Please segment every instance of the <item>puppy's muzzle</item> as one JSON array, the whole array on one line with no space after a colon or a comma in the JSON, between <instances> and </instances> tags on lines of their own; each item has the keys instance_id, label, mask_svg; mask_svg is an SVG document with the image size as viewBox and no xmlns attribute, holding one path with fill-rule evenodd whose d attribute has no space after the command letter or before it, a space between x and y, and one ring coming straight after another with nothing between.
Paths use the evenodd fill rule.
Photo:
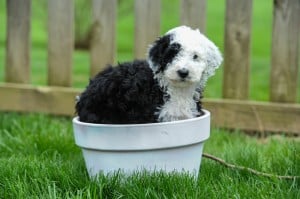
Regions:
<instances>
[{"instance_id":1,"label":"puppy's muzzle","mask_svg":"<svg viewBox=\"0 0 300 199\"><path fill-rule=\"evenodd\" d=\"M189 70L188 70L184 68L179 70L178 69L177 73L179 77L183 79L187 77L189 74Z\"/></svg>"}]
</instances>

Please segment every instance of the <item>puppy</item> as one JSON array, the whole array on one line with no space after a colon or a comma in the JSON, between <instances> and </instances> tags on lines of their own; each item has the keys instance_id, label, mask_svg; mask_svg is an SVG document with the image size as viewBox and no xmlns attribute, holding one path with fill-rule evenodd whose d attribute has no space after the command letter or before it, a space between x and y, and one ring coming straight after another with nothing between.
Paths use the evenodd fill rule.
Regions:
<instances>
[{"instance_id":1,"label":"puppy","mask_svg":"<svg viewBox=\"0 0 300 199\"><path fill-rule=\"evenodd\" d=\"M201 99L203 90L208 79L212 75L222 62L222 57L220 52L213 42L212 42L197 30L185 26L181 26L170 30L163 36L157 39L149 48L147 60L137 60L120 64L114 67L110 66L106 69L95 76L81 95L76 104L76 109L80 121L91 123L114 124L133 124L144 123L165 122L192 118L197 117L202 115Z\"/></svg>"}]
</instances>

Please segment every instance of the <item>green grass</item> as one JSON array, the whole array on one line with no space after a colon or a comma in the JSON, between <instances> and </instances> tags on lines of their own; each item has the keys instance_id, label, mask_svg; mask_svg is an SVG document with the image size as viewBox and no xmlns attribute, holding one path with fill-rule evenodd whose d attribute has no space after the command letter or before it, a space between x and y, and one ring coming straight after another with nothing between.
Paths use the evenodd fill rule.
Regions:
<instances>
[{"instance_id":1,"label":"green grass","mask_svg":"<svg viewBox=\"0 0 300 199\"><path fill-rule=\"evenodd\" d=\"M89 180L80 149L74 143L70 118L57 117L35 114L0 113L0 198L273 198L300 198L300 180L279 180L275 178L267 178L253 175L245 171L239 171L228 169L208 159L202 159L200 175L198 180L187 174L181 174L175 173L167 174L159 172L155 173L140 172L129 176L119 173L109 176L100 175L98 180ZM215 155L224 159L228 162L253 168L258 170L275 174L288 175L300 175L300 146L299 141L281 136L272 137L262 140L257 139L238 132L231 133L221 130L213 129L211 137L205 144L204 151Z\"/></svg>"}]
</instances>

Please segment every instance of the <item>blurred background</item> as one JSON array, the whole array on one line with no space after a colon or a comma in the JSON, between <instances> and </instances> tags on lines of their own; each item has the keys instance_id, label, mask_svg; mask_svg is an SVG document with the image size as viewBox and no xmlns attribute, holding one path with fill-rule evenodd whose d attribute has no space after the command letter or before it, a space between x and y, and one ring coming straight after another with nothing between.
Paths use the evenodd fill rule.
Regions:
<instances>
[{"instance_id":1,"label":"blurred background","mask_svg":"<svg viewBox=\"0 0 300 199\"><path fill-rule=\"evenodd\" d=\"M269 101L269 81L271 45L272 27L272 12L273 0L253 0L252 30L251 35L251 56L250 95L250 100ZM91 28L91 0L75 0L75 52L73 56L73 86L77 88L83 88L88 82L90 60L88 51ZM35 85L46 85L47 77L47 0L32 1L31 32L31 82ZM134 0L118 0L117 25L116 23L117 37L117 47L116 62L128 61L133 59L134 39ZM223 53L224 40L225 0L209 0L207 3L207 20L205 33L220 49ZM161 34L174 27L180 25L180 18L179 14L180 0L161 0ZM6 8L5 1L0 1L0 82L4 82L5 46L6 24ZM218 98L222 98L222 75L223 69L221 66L215 76L209 80L207 88L205 92L205 97ZM300 99L298 91L298 102Z\"/></svg>"}]
</instances>

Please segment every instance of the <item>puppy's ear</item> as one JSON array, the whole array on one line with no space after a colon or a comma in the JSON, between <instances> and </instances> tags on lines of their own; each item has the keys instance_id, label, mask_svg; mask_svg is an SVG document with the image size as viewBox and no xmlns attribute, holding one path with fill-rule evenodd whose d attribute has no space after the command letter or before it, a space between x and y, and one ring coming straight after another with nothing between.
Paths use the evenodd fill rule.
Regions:
<instances>
[{"instance_id":1,"label":"puppy's ear","mask_svg":"<svg viewBox=\"0 0 300 199\"><path fill-rule=\"evenodd\" d=\"M213 42L209 41L208 43L207 52L207 63L208 67L216 69L220 66L223 60L222 56L219 50L215 45Z\"/></svg>"},{"instance_id":2,"label":"puppy's ear","mask_svg":"<svg viewBox=\"0 0 300 199\"><path fill-rule=\"evenodd\" d=\"M154 43L154 44L149 47L148 54L148 58L149 64L153 71L159 71L164 64L164 57L165 53L169 46L171 41L171 35L166 35L157 39Z\"/></svg>"},{"instance_id":3,"label":"puppy's ear","mask_svg":"<svg viewBox=\"0 0 300 199\"><path fill-rule=\"evenodd\" d=\"M200 88L203 90L209 77L213 76L215 74L215 70L220 66L223 60L222 56L217 46L211 41L203 35L202 35L205 39L206 63L207 65L204 71L203 72L200 83Z\"/></svg>"}]
</instances>

